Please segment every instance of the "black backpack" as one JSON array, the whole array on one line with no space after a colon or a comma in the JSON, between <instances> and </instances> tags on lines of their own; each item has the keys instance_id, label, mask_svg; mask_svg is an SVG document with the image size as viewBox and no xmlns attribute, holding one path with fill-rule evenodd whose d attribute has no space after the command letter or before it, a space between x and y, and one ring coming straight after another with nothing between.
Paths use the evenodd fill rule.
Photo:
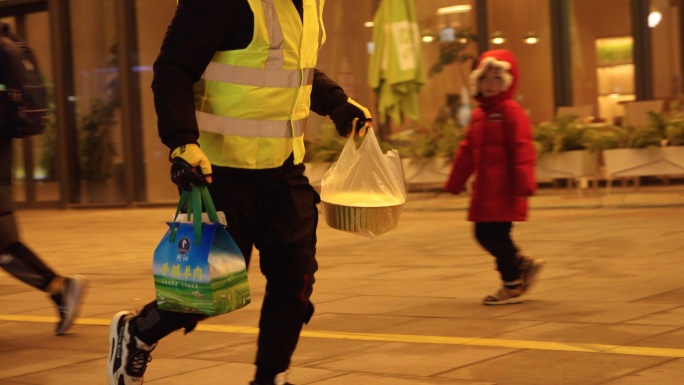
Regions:
<instances>
[{"instance_id":1,"label":"black backpack","mask_svg":"<svg viewBox=\"0 0 684 385\"><path fill-rule=\"evenodd\" d=\"M26 43L10 32L7 24L1 22L0 27L0 137L19 138L43 133L48 123L48 115L49 111L47 89L40 69L33 53Z\"/></svg>"}]
</instances>

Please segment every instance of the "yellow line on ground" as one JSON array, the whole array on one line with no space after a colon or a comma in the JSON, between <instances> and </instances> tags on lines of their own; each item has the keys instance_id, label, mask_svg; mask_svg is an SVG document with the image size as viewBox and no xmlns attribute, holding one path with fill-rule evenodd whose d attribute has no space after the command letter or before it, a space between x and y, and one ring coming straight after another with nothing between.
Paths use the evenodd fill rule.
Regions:
<instances>
[{"instance_id":1,"label":"yellow line on ground","mask_svg":"<svg viewBox=\"0 0 684 385\"><path fill-rule=\"evenodd\" d=\"M301 336L307 338L334 339L414 343L452 345L480 346L555 351L560 351L647 356L660 357L684 358L684 349L649 347L580 343L569 343L545 341L499 339L489 338L472 338L422 335L359 333L328 331L303 330ZM196 331L244 334L257 334L259 329L255 327L224 325L206 324L202 323L197 326ZM57 317L45 316L15 315L0 314L0 321L53 323L57 321ZM94 325L109 326L110 319L78 318L75 323L81 325Z\"/></svg>"}]
</instances>

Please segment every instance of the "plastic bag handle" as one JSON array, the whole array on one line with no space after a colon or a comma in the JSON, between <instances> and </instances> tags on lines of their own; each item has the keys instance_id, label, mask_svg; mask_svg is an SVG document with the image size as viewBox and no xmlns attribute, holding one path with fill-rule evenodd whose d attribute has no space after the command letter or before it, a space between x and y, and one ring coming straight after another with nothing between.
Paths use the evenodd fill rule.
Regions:
<instances>
[{"instance_id":1,"label":"plastic bag handle","mask_svg":"<svg viewBox=\"0 0 684 385\"><path fill-rule=\"evenodd\" d=\"M359 131L359 135L360 137L365 136L369 128L372 128L372 125L370 123L371 119L367 119L364 124L358 131ZM352 140L356 132L356 126L359 119L358 117L355 117L352 122L352 129L349 138Z\"/></svg>"}]
</instances>

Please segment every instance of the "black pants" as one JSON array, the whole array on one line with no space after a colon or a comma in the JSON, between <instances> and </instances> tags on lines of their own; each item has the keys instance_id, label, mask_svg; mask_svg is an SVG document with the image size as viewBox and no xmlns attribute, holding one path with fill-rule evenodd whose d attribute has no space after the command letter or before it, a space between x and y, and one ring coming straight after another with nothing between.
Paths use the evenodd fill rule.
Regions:
<instances>
[{"instance_id":1,"label":"black pants","mask_svg":"<svg viewBox=\"0 0 684 385\"><path fill-rule=\"evenodd\" d=\"M477 222L474 226L475 236L482 247L495 257L497 270L500 274L502 281L507 282L511 282L520 279L519 264L517 255L519 250L511 239L512 222Z\"/></svg>"},{"instance_id":2,"label":"black pants","mask_svg":"<svg viewBox=\"0 0 684 385\"><path fill-rule=\"evenodd\" d=\"M0 136L0 266L10 274L22 281L38 289L45 291L52 280L56 277L56 273L49 267L34 253L30 249L20 242L15 218L13 212L13 200L11 183L12 175L12 139Z\"/></svg>"},{"instance_id":3,"label":"black pants","mask_svg":"<svg viewBox=\"0 0 684 385\"><path fill-rule=\"evenodd\" d=\"M253 246L259 251L261 272L265 275L267 282L259 325L258 350L256 359L257 376L270 377L287 369L299 338L302 326L312 316L313 308L310 302L317 263L315 258L318 212L316 204L321 200L304 175L304 164L294 165L290 159L282 166L274 169L252 170L213 166L213 183L208 186L217 210L225 212L228 225L228 230L249 263ZM142 341L148 344L154 343L175 330L183 328L190 331L195 324L207 316L171 312L159 310L154 300L144 307L133 325L133 330Z\"/></svg>"}]
</instances>

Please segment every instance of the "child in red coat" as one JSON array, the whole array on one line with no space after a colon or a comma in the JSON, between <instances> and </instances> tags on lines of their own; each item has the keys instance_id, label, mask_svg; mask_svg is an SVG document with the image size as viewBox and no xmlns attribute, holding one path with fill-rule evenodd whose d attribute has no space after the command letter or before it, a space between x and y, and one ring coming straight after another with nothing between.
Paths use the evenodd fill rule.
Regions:
<instances>
[{"instance_id":1,"label":"child in red coat","mask_svg":"<svg viewBox=\"0 0 684 385\"><path fill-rule=\"evenodd\" d=\"M475 174L468 219L474 223L475 237L482 247L495 257L497 269L503 282L502 286L495 294L487 296L482 303L486 305L497 305L519 303L535 281L544 261L522 256L511 238L512 222L527 220L527 198L536 192L536 183L534 171L535 155L530 124L525 112L513 98L518 75L517 60L511 52L506 50L493 50L482 53L476 69L470 75L471 92L480 105L473 112L470 124L456 154L445 189L454 194L462 193L471 174Z\"/></svg>"}]
</instances>

